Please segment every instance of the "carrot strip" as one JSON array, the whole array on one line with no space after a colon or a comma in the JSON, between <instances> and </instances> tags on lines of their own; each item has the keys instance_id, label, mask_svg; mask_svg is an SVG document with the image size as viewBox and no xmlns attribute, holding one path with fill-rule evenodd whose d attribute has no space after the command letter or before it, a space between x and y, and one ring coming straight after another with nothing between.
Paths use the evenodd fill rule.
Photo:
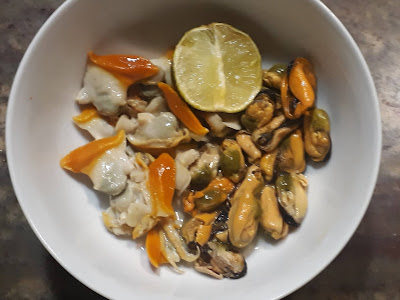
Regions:
<instances>
[{"instance_id":1,"label":"carrot strip","mask_svg":"<svg viewBox=\"0 0 400 300\"><path fill-rule=\"evenodd\" d=\"M182 100L178 94L172 87L165 83L159 82L158 86L164 94L168 105L170 109L181 122L190 130L194 133L198 135L204 135L210 131L202 125L199 120L194 114L186 103Z\"/></svg>"},{"instance_id":2,"label":"carrot strip","mask_svg":"<svg viewBox=\"0 0 400 300\"><path fill-rule=\"evenodd\" d=\"M95 108L88 108L90 109L85 109L82 111L80 115L73 117L73 119L75 122L80 124L85 123L95 118L100 118L100 117Z\"/></svg>"},{"instance_id":3,"label":"carrot strip","mask_svg":"<svg viewBox=\"0 0 400 300\"><path fill-rule=\"evenodd\" d=\"M152 214L155 216L162 216L175 217L175 213L172 205L172 201L174 193L175 187L175 163L171 156L166 153L162 153L156 160L150 164L149 169L148 187L153 203L153 210Z\"/></svg>"},{"instance_id":4,"label":"carrot strip","mask_svg":"<svg viewBox=\"0 0 400 300\"><path fill-rule=\"evenodd\" d=\"M146 245L146 252L147 252L150 263L156 268L158 268L160 264L166 263L167 261L162 253L161 248L161 244L159 234L159 230L155 228L153 228L147 233L145 247Z\"/></svg>"},{"instance_id":5,"label":"carrot strip","mask_svg":"<svg viewBox=\"0 0 400 300\"><path fill-rule=\"evenodd\" d=\"M95 64L113 73L114 74L129 78L132 83L154 75L158 73L158 68L154 65L148 60L144 58L139 56L117 55L102 55L104 56L96 55L91 50L88 54L89 59Z\"/></svg>"}]
</instances>

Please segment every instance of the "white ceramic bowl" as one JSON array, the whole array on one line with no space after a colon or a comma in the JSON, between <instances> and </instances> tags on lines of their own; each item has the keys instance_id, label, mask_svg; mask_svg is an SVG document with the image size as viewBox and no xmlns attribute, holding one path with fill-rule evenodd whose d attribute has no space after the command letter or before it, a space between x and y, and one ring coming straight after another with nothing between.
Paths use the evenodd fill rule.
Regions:
<instances>
[{"instance_id":1,"label":"white ceramic bowl","mask_svg":"<svg viewBox=\"0 0 400 300\"><path fill-rule=\"evenodd\" d=\"M80 281L104 296L117 299L203 299L228 296L232 299L271 299L281 297L297 289L315 276L329 264L345 245L357 227L368 205L376 180L380 158L381 136L378 102L373 82L365 61L351 36L333 14L320 1L302 0L198 0L194 2L182 0L117 0L72 0L66 2L55 12L38 33L26 53L16 75L9 102L6 133L8 162L15 191L24 212L33 229L43 244L59 263ZM105 229L101 220L101 212L108 204L106 198L94 193L86 176L72 176L59 167L59 159L73 149L87 142L71 122L71 118L78 110L73 100L80 87L85 68L86 54L90 49L103 53L130 53L152 58L160 55L176 43L187 29L216 21L229 23L251 35L259 47L265 67L277 62L287 62L296 56L308 56L314 65L318 79L318 106L327 110L331 118L333 149L329 162L321 167L308 167L307 172L309 179L309 210L302 226L281 242L272 244L260 238L255 250L248 256L248 274L240 280L213 280L188 269L184 275L177 275L164 266L155 274L151 269L141 244L130 240L116 238Z\"/></svg>"}]
</instances>

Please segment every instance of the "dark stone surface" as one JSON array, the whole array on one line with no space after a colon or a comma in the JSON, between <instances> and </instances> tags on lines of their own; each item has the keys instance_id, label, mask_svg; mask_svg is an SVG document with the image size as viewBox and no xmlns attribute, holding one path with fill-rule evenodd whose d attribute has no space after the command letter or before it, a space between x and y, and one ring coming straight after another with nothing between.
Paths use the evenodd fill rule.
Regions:
<instances>
[{"instance_id":1,"label":"dark stone surface","mask_svg":"<svg viewBox=\"0 0 400 300\"><path fill-rule=\"evenodd\" d=\"M400 0L324 0L323 2L333 11L349 30L364 54L375 81L380 101L383 126L383 144L382 163L378 180L374 195L365 217L349 243L334 261L316 278L299 290L286 298L289 299L400 299L400 127ZM24 52L38 29L51 14L64 1L58 0L1 0L0 5L0 217L0 299L103 299L76 280L55 261L40 243L27 223L14 194L9 177L5 153L4 136L4 125L7 102L13 77Z\"/></svg>"}]
</instances>

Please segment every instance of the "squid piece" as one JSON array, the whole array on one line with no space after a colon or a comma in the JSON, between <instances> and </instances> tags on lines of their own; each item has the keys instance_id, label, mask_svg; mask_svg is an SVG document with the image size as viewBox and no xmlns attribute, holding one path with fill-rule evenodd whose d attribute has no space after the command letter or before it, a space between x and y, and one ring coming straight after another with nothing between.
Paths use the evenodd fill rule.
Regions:
<instances>
[{"instance_id":1,"label":"squid piece","mask_svg":"<svg viewBox=\"0 0 400 300\"><path fill-rule=\"evenodd\" d=\"M115 136L93 141L72 151L68 155L61 159L60 163L61 167L76 173L84 173L90 177L94 185L94 189L111 195L116 195L120 193L125 189L127 181L127 175L131 172L133 167L125 151L126 145L125 133L121 131Z\"/></svg>"},{"instance_id":2,"label":"squid piece","mask_svg":"<svg viewBox=\"0 0 400 300\"><path fill-rule=\"evenodd\" d=\"M263 178L259 167L252 165L248 170L245 178L242 183L236 191L231 200L232 207L229 212L228 227L229 239L232 245L238 248L243 248L252 242L257 232L259 221L258 219L260 214L259 200L263 186Z\"/></svg>"},{"instance_id":3,"label":"squid piece","mask_svg":"<svg viewBox=\"0 0 400 300\"><path fill-rule=\"evenodd\" d=\"M305 116L304 125L305 147L306 152L310 156L313 161L318 162L325 160L326 157L329 152L331 147L330 128L330 123L328 114L324 110L320 109L315 109L309 113L311 114Z\"/></svg>"}]
</instances>

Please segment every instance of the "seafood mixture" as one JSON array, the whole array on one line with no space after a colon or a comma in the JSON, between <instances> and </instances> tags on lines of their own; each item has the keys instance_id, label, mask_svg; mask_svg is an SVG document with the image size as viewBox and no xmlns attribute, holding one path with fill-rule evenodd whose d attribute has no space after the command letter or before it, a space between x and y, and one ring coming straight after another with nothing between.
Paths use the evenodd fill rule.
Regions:
<instances>
[{"instance_id":1,"label":"seafood mixture","mask_svg":"<svg viewBox=\"0 0 400 300\"><path fill-rule=\"evenodd\" d=\"M304 175L307 158L320 163L328 158L331 146L329 116L315 105L317 82L312 64L305 58L299 57L285 65L278 64L264 71L259 66L260 82L256 95L243 110L232 113L210 110L202 111L189 105L177 84L174 67L175 53L171 50L163 57L151 60L133 55L97 55L90 51L82 88L76 98L82 113L72 118L76 126L89 132L94 140L68 153L60 162L61 167L70 171L89 175L94 189L109 195L109 207L102 214L105 227L113 234L130 236L134 239L144 237L150 264L156 268L163 264L169 264L177 273L183 273L178 264L182 261L193 263L194 270L217 278L241 278L248 271L242 249L249 246L259 231L275 240L284 239L292 229L301 225L307 211L307 179Z\"/></svg>"}]
</instances>

